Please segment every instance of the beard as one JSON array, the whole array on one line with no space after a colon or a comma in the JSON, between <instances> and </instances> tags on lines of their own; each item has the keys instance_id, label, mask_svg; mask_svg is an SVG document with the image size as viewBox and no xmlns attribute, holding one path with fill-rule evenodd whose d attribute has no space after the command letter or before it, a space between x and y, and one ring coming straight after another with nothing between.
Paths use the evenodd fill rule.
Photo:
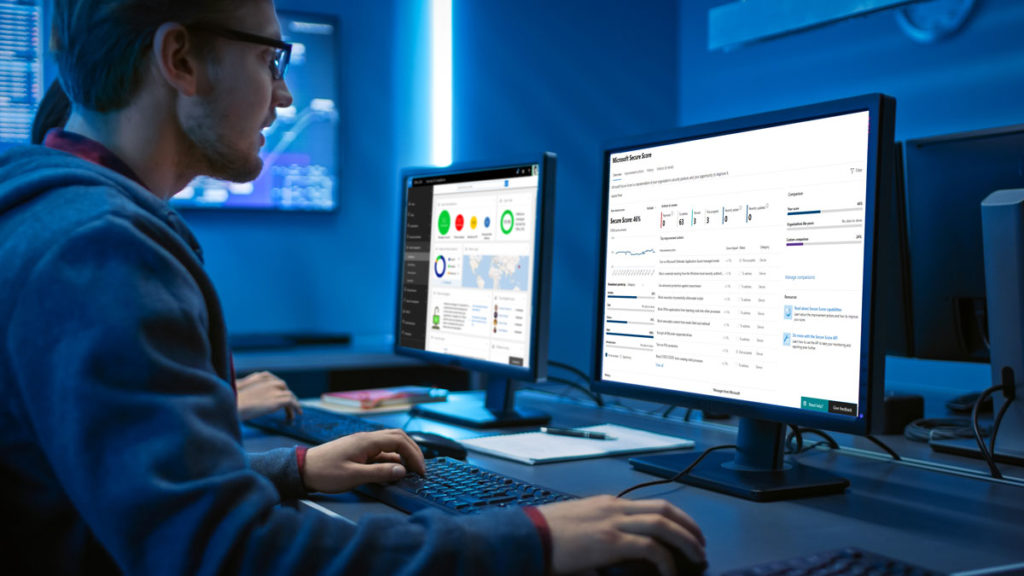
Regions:
<instances>
[{"instance_id":1,"label":"beard","mask_svg":"<svg viewBox=\"0 0 1024 576\"><path fill-rule=\"evenodd\" d=\"M263 160L254 152L231 143L237 142L239 135L227 127L230 113L218 113L208 99L204 99L181 117L181 126L190 144L190 151L188 155L194 168L200 174L237 183L249 182L257 178L262 171Z\"/></svg>"}]
</instances>

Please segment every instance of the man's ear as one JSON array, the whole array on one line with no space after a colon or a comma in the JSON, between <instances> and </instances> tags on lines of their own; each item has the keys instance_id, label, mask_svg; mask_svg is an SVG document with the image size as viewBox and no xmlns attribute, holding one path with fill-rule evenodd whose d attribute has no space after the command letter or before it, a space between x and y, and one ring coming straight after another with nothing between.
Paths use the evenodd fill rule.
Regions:
<instances>
[{"instance_id":1,"label":"man's ear","mask_svg":"<svg viewBox=\"0 0 1024 576\"><path fill-rule=\"evenodd\" d=\"M197 59L192 37L184 27L176 23L164 23L155 32L153 42L153 53L154 63L162 78L174 89L186 96L194 96L198 89L200 81L199 75L202 69Z\"/></svg>"}]
</instances>

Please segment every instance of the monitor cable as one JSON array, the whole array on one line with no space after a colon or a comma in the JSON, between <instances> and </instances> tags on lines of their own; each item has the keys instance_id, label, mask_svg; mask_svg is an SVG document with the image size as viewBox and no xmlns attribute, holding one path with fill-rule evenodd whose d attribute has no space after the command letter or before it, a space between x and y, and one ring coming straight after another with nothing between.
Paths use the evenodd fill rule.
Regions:
<instances>
[{"instance_id":1,"label":"monitor cable","mask_svg":"<svg viewBox=\"0 0 1024 576\"><path fill-rule=\"evenodd\" d=\"M618 493L616 496L620 498L633 491L643 488L656 485L674 483L691 472L707 455L714 451L725 449L735 449L738 447L732 443L727 445L720 445L709 448L705 451L684 469L672 477L668 479L646 482L634 485Z\"/></svg>"},{"instance_id":2,"label":"monitor cable","mask_svg":"<svg viewBox=\"0 0 1024 576\"><path fill-rule=\"evenodd\" d=\"M826 445L835 450L840 450L842 449L838 442L828 434L818 429L804 428L800 428L790 424L791 431L787 436L785 443L787 454L800 454L822 445ZM872 435L865 435L865 438L869 440L881 448L892 457L892 459L898 461L903 459L893 449L876 437ZM812 434L822 437L824 441L814 443L804 447L803 442L803 434ZM796 442L796 447L792 446L794 439Z\"/></svg>"},{"instance_id":3,"label":"monitor cable","mask_svg":"<svg viewBox=\"0 0 1024 576\"><path fill-rule=\"evenodd\" d=\"M983 391L976 401L972 411L972 430L980 451L990 470L991 476L996 479L1004 478L995 463L993 455L994 451L996 431L1003 415L1012 399L1008 399L1004 404L998 415L993 427L992 442L993 450L991 453L983 438L978 420L980 410L979 408L986 398L997 391L1005 390L1004 385L994 385Z\"/></svg>"},{"instance_id":4,"label":"monitor cable","mask_svg":"<svg viewBox=\"0 0 1024 576\"><path fill-rule=\"evenodd\" d=\"M995 453L995 446L997 434L1002 420L1008 408L1015 398L1010 396L1003 405L995 418L990 441L990 449L994 459Z\"/></svg>"},{"instance_id":5,"label":"monitor cable","mask_svg":"<svg viewBox=\"0 0 1024 576\"><path fill-rule=\"evenodd\" d=\"M604 406L603 400L600 396L581 384L577 382L568 379L551 376L547 376L548 381L567 385L581 392L591 399L600 407Z\"/></svg>"},{"instance_id":6,"label":"monitor cable","mask_svg":"<svg viewBox=\"0 0 1024 576\"><path fill-rule=\"evenodd\" d=\"M828 445L831 449L836 450L840 448L837 442L828 434L820 430L808 428L800 428L794 425L789 425L791 431L787 436L785 440L785 445L788 454L799 454L823 444ZM803 434L812 434L823 438L825 442L818 442L808 446L805 448L803 442ZM795 448L792 446L794 439L797 442Z\"/></svg>"},{"instance_id":7,"label":"monitor cable","mask_svg":"<svg viewBox=\"0 0 1024 576\"><path fill-rule=\"evenodd\" d=\"M581 390L589 397L594 400L598 407L604 407L604 402L600 393L593 391L593 379L581 370L569 364L549 359L548 365L566 370L576 375L587 383L586 387L574 382L558 378L548 377L549 380L562 383L567 384Z\"/></svg>"},{"instance_id":8,"label":"monitor cable","mask_svg":"<svg viewBox=\"0 0 1024 576\"><path fill-rule=\"evenodd\" d=\"M865 436L866 438L881 448L891 456L894 460L898 461L903 460L893 449L876 437L870 434Z\"/></svg>"},{"instance_id":9,"label":"monitor cable","mask_svg":"<svg viewBox=\"0 0 1024 576\"><path fill-rule=\"evenodd\" d=\"M933 439L937 440L959 438L970 438L975 435L969 418L922 418L909 423L904 430L904 436L911 440L919 442L927 442ZM980 431L983 436L988 436L990 432L987 428L981 427Z\"/></svg>"},{"instance_id":10,"label":"monitor cable","mask_svg":"<svg viewBox=\"0 0 1024 576\"><path fill-rule=\"evenodd\" d=\"M678 405L670 405L661 413L661 418L667 418L675 409L679 407ZM687 408L686 412L683 418L683 422L689 422L692 414L694 410L693 408Z\"/></svg>"}]
</instances>

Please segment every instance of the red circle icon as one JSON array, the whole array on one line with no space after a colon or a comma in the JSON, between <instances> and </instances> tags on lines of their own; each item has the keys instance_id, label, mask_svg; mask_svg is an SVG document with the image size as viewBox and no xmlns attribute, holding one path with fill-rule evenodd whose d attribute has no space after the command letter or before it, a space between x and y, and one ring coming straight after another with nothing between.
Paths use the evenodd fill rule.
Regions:
<instances>
[{"instance_id":1,"label":"red circle icon","mask_svg":"<svg viewBox=\"0 0 1024 576\"><path fill-rule=\"evenodd\" d=\"M455 225L457 231L461 231L463 229L464 223L464 217L460 214L456 216Z\"/></svg>"}]
</instances>

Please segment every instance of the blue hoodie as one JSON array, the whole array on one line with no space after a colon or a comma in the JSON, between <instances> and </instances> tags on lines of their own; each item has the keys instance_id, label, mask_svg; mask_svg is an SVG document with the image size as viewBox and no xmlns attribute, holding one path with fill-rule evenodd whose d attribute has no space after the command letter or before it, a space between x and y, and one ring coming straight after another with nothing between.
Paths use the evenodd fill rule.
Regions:
<instances>
[{"instance_id":1,"label":"blue hoodie","mask_svg":"<svg viewBox=\"0 0 1024 576\"><path fill-rule=\"evenodd\" d=\"M542 574L543 552L539 532L523 511L514 509L461 518L428 511L405 518L369 517L354 525L287 502L302 492L292 452L251 462L241 444L223 315L214 287L204 271L198 242L175 212L133 180L64 152L40 147L22 147L0 156L0 320L4 330L0 360L0 544L5 550L4 567L16 573L121 572L144 574L254 573L439 574Z\"/></svg>"}]
</instances>

